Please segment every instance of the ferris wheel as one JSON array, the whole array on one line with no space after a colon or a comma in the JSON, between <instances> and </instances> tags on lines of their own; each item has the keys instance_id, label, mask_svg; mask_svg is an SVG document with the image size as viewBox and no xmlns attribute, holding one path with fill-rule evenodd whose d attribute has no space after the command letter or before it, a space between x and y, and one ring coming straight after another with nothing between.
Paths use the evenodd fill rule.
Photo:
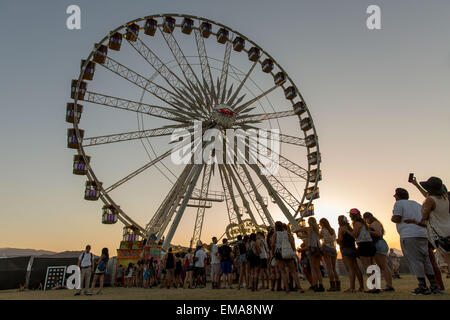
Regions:
<instances>
[{"instance_id":1,"label":"ferris wheel","mask_svg":"<svg viewBox=\"0 0 450 320\"><path fill-rule=\"evenodd\" d=\"M265 228L274 224L273 211L281 212L295 230L300 219L314 214L313 200L319 198L318 182L322 179L320 167L321 158L316 130L309 110L299 90L287 73L266 51L244 35L224 25L204 18L181 14L159 14L136 19L117 27L96 44L86 59L81 60L80 76L71 82L71 97L74 101L67 104L66 121L74 125L67 130L68 147L77 150L73 160L73 174L87 176L84 198L88 200L101 200L104 204L102 211L102 224L112 224L119 221L125 224L125 236L132 240L140 237L158 241L164 239L163 250L169 246L187 208L196 212L191 241L191 245L201 238L206 209L224 203L230 225L245 233L245 222ZM264 173L264 164L259 158L252 162L246 158L240 163L191 162L174 166L170 157L182 147L204 146L209 128L224 133L229 129L258 130L258 136L270 129L280 130L274 136L281 148L277 149L266 146L270 154L276 156L279 169L275 172ZM168 178L168 187L157 208L149 217L149 222L142 226L132 218L132 214L113 199L127 183L149 170L155 176ZM98 175L98 169L110 164L95 162L97 149L115 145L116 150L138 141L144 148L148 158L142 160L144 164L108 185L101 182L108 177ZM119 131L125 115L133 114L138 129ZM178 129L188 134L183 146L172 138ZM243 141L246 150L253 148L252 137ZM101 113L101 118L91 118L91 109ZM93 136L86 135L90 130L80 124L93 127ZM215 159L216 151L210 151L208 160ZM200 122L197 138L194 128ZM129 151L114 151L120 154Z\"/></svg>"}]
</instances>

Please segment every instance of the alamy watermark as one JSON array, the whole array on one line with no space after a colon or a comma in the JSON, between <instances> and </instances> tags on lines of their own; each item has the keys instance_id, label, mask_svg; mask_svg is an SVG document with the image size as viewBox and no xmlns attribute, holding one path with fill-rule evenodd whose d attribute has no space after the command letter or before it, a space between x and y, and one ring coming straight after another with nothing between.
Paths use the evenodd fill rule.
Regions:
<instances>
[{"instance_id":1,"label":"alamy watermark","mask_svg":"<svg viewBox=\"0 0 450 320\"><path fill-rule=\"evenodd\" d=\"M186 164L240 164L259 165L262 175L271 175L276 174L279 168L280 142L280 129L274 129L267 130L263 129L251 129L247 130L239 129L226 129L223 131L216 128L204 128L202 121L195 121L193 127L186 129L178 129L173 132L171 136L171 143L173 143L171 158L172 162L177 165Z\"/></svg>"}]
</instances>

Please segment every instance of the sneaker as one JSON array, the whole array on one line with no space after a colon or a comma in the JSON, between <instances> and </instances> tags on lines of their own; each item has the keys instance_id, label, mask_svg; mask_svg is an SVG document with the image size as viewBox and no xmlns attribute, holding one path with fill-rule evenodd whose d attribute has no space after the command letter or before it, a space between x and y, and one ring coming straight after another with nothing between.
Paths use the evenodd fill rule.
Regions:
<instances>
[{"instance_id":1,"label":"sneaker","mask_svg":"<svg viewBox=\"0 0 450 320\"><path fill-rule=\"evenodd\" d=\"M75 292L74 296L80 296L81 294L81 292L77 291L79 292Z\"/></svg>"},{"instance_id":2,"label":"sneaker","mask_svg":"<svg viewBox=\"0 0 450 320\"><path fill-rule=\"evenodd\" d=\"M410 292L411 295L429 295L431 294L429 290L428 289L428 288L419 287Z\"/></svg>"},{"instance_id":3,"label":"sneaker","mask_svg":"<svg viewBox=\"0 0 450 320\"><path fill-rule=\"evenodd\" d=\"M92 296L92 292L88 291L87 291L83 294L90 296Z\"/></svg>"},{"instance_id":4,"label":"sneaker","mask_svg":"<svg viewBox=\"0 0 450 320\"><path fill-rule=\"evenodd\" d=\"M434 288L430 288L431 295L432 294L442 294L441 290L437 287L432 287Z\"/></svg>"},{"instance_id":5,"label":"sneaker","mask_svg":"<svg viewBox=\"0 0 450 320\"><path fill-rule=\"evenodd\" d=\"M322 284L319 284L319 286L318 284L314 290L316 292L324 292L325 290Z\"/></svg>"},{"instance_id":6,"label":"sneaker","mask_svg":"<svg viewBox=\"0 0 450 320\"><path fill-rule=\"evenodd\" d=\"M96 294L98 295L102 295L103 293L100 291L99 290Z\"/></svg>"},{"instance_id":7,"label":"sneaker","mask_svg":"<svg viewBox=\"0 0 450 320\"><path fill-rule=\"evenodd\" d=\"M372 290L363 291L366 293L373 293L374 294L379 293L382 291L379 289L370 289Z\"/></svg>"},{"instance_id":8,"label":"sneaker","mask_svg":"<svg viewBox=\"0 0 450 320\"><path fill-rule=\"evenodd\" d=\"M392 287L388 286L381 291L386 292L392 292L396 290Z\"/></svg>"}]
</instances>

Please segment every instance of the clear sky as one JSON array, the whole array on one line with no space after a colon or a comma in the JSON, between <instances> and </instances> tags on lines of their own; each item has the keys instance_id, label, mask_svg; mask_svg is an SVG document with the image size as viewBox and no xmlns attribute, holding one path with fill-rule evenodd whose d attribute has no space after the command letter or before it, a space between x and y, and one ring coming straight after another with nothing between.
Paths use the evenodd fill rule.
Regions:
<instances>
[{"instance_id":1,"label":"clear sky","mask_svg":"<svg viewBox=\"0 0 450 320\"><path fill-rule=\"evenodd\" d=\"M101 203L83 201L83 178L71 174L73 150L66 148L65 106L70 94L70 79L78 77L80 60L88 55L94 45L112 29L132 19L159 13L185 13L212 19L237 30L256 42L274 57L298 86L309 106L319 135L322 158L323 181L319 184L321 197L316 203L316 217L328 217L333 226L337 227L337 216L355 207L371 212L384 223L389 245L399 248L398 237L390 218L394 200L392 196L396 187L408 187L412 199L422 202L420 194L407 183L408 174L413 171L422 181L432 175L439 176L450 185L450 172L448 168L450 129L450 2L446 0L408 0L386 1L379 0L249 1L199 1L118 1L114 0L80 1L22 1L2 0L0 4L0 36L2 40L0 52L0 145L2 152L0 171L0 247L31 248L53 250L81 250L88 241L97 254L102 247L117 248L121 237L121 225L105 226L100 221ZM154 169L141 176L129 190L112 195L123 208L143 226L148 221L164 196L158 185L165 179ZM98 149L95 159L101 181L112 183L147 161L141 145L135 144L133 148L125 146ZM137 124L135 114L126 124L114 122L118 119L100 112L84 113L82 123L89 136L111 132L112 128L122 126L136 130ZM208 241L211 235L222 235L226 222L224 207L207 209L203 239ZM75 3L81 7L82 30L66 29L66 7ZM369 31L366 27L366 9L369 4L380 5L382 29ZM186 245L191 235L195 211L191 211L183 221L173 241ZM138 99L138 92L128 91L124 97ZM114 163L123 163L120 174ZM107 82L111 93L116 85ZM275 218L283 217L274 209ZM107 124L109 128L102 131L100 127ZM100 74L95 80L103 80Z\"/></svg>"}]
</instances>

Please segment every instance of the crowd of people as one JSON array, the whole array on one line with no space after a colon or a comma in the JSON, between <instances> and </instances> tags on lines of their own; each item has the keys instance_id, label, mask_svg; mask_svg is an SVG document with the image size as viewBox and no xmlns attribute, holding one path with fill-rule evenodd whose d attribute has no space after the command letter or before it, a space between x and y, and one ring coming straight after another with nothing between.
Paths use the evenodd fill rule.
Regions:
<instances>
[{"instance_id":1,"label":"crowd of people","mask_svg":"<svg viewBox=\"0 0 450 320\"><path fill-rule=\"evenodd\" d=\"M361 213L357 208L353 208L345 215L340 215L337 220L339 228L335 231L325 217L317 221L315 217L309 217L305 226L293 232L290 226L278 221L264 233L260 232L247 235L240 235L231 243L223 238L220 246L217 237L212 238L211 244L197 243L195 250L189 249L184 252L174 252L171 247L161 257L119 267L117 271L117 284L127 287L160 288L186 288L190 289L206 287L207 270L209 271L212 289L247 289L253 291L263 290L304 292L299 279L308 280L310 290L315 292L334 291L378 293L395 291L392 278L400 278L399 269L400 265L398 256L388 245L384 239L385 230L382 223L370 212ZM448 192L440 178L433 177L419 184L415 179L411 181L425 197L423 205L409 199L408 190L397 188L394 195L395 201L391 221L396 224L403 254L407 260L410 271L417 279L419 286L410 293L416 295L439 294L445 292L441 271L450 266L450 214ZM366 290L364 278L369 266L375 264L380 268L385 283L384 290L376 289ZM339 245L342 259L349 276L349 287L343 290L336 267L337 259L337 245ZM82 269L82 279L86 279L94 263L84 254L79 263ZM328 276L329 286L325 289L323 281L323 265ZM298 249L295 244L294 233L302 242ZM101 273L94 272L100 277L100 284L103 285ZM102 259L107 259L107 254L102 253ZM439 258L439 266L435 258L435 253ZM91 292L95 284L95 277Z\"/></svg>"}]
</instances>

